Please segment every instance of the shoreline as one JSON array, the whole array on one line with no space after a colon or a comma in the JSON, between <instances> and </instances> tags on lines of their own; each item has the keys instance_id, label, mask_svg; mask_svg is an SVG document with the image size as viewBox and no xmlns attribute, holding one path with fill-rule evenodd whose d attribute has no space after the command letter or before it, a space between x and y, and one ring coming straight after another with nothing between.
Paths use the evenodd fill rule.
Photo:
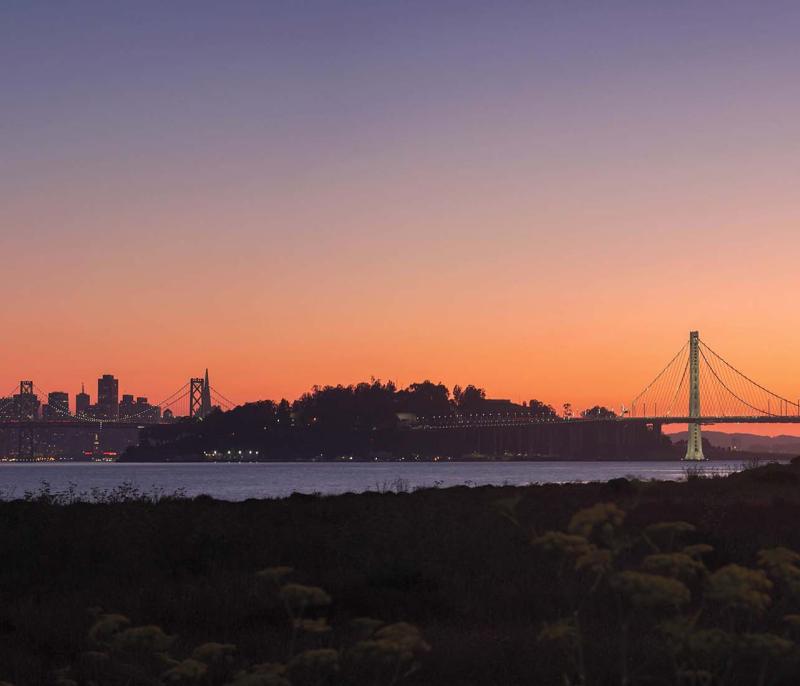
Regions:
<instances>
[{"instance_id":1,"label":"shoreline","mask_svg":"<svg viewBox=\"0 0 800 686\"><path fill-rule=\"evenodd\" d=\"M427 464L450 463L467 464L554 463L669 463L689 465L701 465L718 462L740 462L745 463L788 462L798 456L794 453L754 453L733 452L723 455L714 455L700 461L666 457L648 457L624 459L620 458L589 458L537 457L491 458L483 459L459 457L455 458L444 457L440 459L387 459L383 458L365 459L310 459L306 458L266 460L212 460L208 459L138 460L36 459L31 460L7 459L0 458L0 464L118 464L131 465L234 464Z\"/></svg>"}]
</instances>

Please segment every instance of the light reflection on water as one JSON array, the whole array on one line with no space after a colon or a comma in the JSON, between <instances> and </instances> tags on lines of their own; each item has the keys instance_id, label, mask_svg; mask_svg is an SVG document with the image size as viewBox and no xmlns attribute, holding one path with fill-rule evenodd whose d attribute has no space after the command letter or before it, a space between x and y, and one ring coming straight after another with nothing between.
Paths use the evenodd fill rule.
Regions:
<instances>
[{"instance_id":1,"label":"light reflection on water","mask_svg":"<svg viewBox=\"0 0 800 686\"><path fill-rule=\"evenodd\" d=\"M476 463L459 462L301 463L189 463L182 464L126 463L0 463L0 497L22 497L26 491L38 490L46 480L53 491L64 490L74 483L78 491L88 491L93 488L112 489L126 482L146 492L157 490L169 493L180 489L190 496L205 494L224 500L243 500L250 498L285 497L294 492L330 494L384 490L411 490L423 487L467 486L598 481L627 476L641 479L684 480L688 464L676 461L581 462L552 461L548 462L498 462ZM742 469L742 461L712 461L689 467L713 473L728 473Z\"/></svg>"}]
</instances>

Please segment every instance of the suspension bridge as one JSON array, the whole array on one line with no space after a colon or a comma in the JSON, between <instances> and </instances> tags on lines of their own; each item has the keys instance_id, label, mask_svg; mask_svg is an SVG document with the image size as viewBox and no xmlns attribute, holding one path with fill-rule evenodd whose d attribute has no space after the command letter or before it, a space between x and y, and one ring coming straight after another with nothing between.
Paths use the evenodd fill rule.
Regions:
<instances>
[{"instance_id":1,"label":"suspension bridge","mask_svg":"<svg viewBox=\"0 0 800 686\"><path fill-rule=\"evenodd\" d=\"M623 455L626 444L637 444L650 433L659 435L663 424L685 424L689 427L685 460L692 461L704 460L701 432L702 424L775 424L800 423L800 400L792 400L766 388L741 371L704 342L697 331L692 331L683 345L646 387L616 413L565 418L542 415L537 416L520 412L513 414L455 414L424 418L424 425L428 430L451 429L509 429L530 427L528 445L532 439L545 454L571 455L582 454L583 446L590 444L602 445L603 456Z\"/></svg>"},{"instance_id":2,"label":"suspension bridge","mask_svg":"<svg viewBox=\"0 0 800 686\"><path fill-rule=\"evenodd\" d=\"M742 372L700 339L699 332L691 331L688 340L646 388L633 399L628 409L623 412L623 419L642 418L662 423L685 423L689 426L686 460L703 460L701 424L736 423L800 423L800 401L793 401L766 388Z\"/></svg>"}]
</instances>

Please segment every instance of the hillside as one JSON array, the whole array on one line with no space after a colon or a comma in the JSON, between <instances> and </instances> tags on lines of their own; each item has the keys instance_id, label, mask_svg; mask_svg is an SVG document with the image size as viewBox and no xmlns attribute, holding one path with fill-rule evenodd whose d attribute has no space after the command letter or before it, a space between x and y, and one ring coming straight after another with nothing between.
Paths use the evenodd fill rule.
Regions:
<instances>
[{"instance_id":1,"label":"hillside","mask_svg":"<svg viewBox=\"0 0 800 686\"><path fill-rule=\"evenodd\" d=\"M703 429L703 438L716 447L727 449L734 449L738 451L792 455L800 455L800 437L787 435L765 436L741 432L731 433ZM687 431L668 434L673 443L687 440Z\"/></svg>"}]
</instances>

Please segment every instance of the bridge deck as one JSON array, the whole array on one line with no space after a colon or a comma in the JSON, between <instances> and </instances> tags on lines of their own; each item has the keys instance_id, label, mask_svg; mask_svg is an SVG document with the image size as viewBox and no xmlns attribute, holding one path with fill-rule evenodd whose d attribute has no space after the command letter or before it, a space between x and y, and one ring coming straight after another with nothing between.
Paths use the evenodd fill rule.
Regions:
<instances>
[{"instance_id":1,"label":"bridge deck","mask_svg":"<svg viewBox=\"0 0 800 686\"><path fill-rule=\"evenodd\" d=\"M570 419L542 420L521 416L507 416L468 418L463 417L441 418L432 421L426 418L421 418L418 427L431 429L440 428L464 428L475 427L508 426L564 425L573 424L606 423L628 424L626 423L681 424L699 423L707 425L722 424L800 424L800 416L789 415L779 416L709 416L696 419L686 416L631 417L589 418L578 417Z\"/></svg>"},{"instance_id":2,"label":"bridge deck","mask_svg":"<svg viewBox=\"0 0 800 686\"><path fill-rule=\"evenodd\" d=\"M69 428L67 429L77 428L90 429L95 428L143 428L155 425L159 423L90 420L51 421L39 420L0 420L0 429L5 428L16 428L20 427L29 428L45 428L50 429Z\"/></svg>"},{"instance_id":3,"label":"bridge deck","mask_svg":"<svg viewBox=\"0 0 800 686\"><path fill-rule=\"evenodd\" d=\"M488 426L521 426L553 424L604 423L635 423L686 424L697 422L707 425L716 424L800 424L800 416L791 415L779 416L714 416L702 417L698 420L687 416L625 417L601 418L573 418L569 420L561 419L544 421L522 416L504 416L473 418L456 417L431 420L422 417L417 425L421 428L462 428ZM0 420L0 429L9 428L62 429L135 428L140 429L162 424L149 422L100 421L76 420L71 421L17 420Z\"/></svg>"},{"instance_id":4,"label":"bridge deck","mask_svg":"<svg viewBox=\"0 0 800 686\"><path fill-rule=\"evenodd\" d=\"M743 423L800 423L800 416L792 415L781 415L779 416L717 416L701 417L698 423L707 424ZM677 423L681 424L697 422L697 419L693 419L687 416L681 417L647 417L643 418L633 417L626 417L617 420L620 421L641 421L656 422L664 424L672 424Z\"/></svg>"}]
</instances>

